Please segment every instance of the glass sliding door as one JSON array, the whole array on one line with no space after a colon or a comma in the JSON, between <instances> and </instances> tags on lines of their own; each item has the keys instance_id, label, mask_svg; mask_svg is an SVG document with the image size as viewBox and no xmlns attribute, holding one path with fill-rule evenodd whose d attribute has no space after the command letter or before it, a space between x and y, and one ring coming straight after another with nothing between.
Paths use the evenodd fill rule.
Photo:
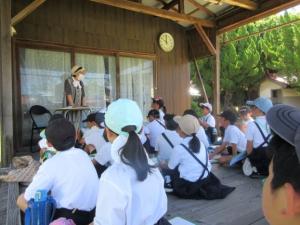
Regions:
<instances>
[{"instance_id":1,"label":"glass sliding door","mask_svg":"<svg viewBox=\"0 0 300 225\"><path fill-rule=\"evenodd\" d=\"M98 107L102 108L106 107L108 103L115 99L116 74L115 67L116 69L115 62L115 57L91 54L75 53L75 60L76 64L84 67L87 71L84 82L86 95L86 104L90 106Z\"/></svg>"},{"instance_id":2,"label":"glass sliding door","mask_svg":"<svg viewBox=\"0 0 300 225\"><path fill-rule=\"evenodd\" d=\"M151 104L151 97L153 97L153 61L151 60L137 58L125 57L120 57L120 98L127 98L135 100L139 105L144 115L147 115L149 109Z\"/></svg>"},{"instance_id":3,"label":"glass sliding door","mask_svg":"<svg viewBox=\"0 0 300 225\"><path fill-rule=\"evenodd\" d=\"M30 107L34 105L42 105L50 111L52 112L56 109L62 107L64 93L64 81L67 76L69 76L71 64L71 57L70 53L65 52L42 50L38 49L20 48L19 51L20 75L21 97L21 105L23 118L22 119L22 143L27 143L30 139L31 124L32 124L29 113Z\"/></svg>"}]
</instances>

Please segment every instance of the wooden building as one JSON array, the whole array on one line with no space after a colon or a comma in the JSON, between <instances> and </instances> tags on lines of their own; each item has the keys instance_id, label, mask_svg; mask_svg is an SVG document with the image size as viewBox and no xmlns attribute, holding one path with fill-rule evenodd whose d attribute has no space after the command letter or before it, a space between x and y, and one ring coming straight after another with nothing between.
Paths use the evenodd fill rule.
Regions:
<instances>
[{"instance_id":1,"label":"wooden building","mask_svg":"<svg viewBox=\"0 0 300 225\"><path fill-rule=\"evenodd\" d=\"M220 54L219 35L237 27L299 4L300 0L242 0L238 1L230 0L112 0L0 0L0 76L1 80L0 105L1 163L5 166L14 154L23 146L27 144L31 124L28 111L33 104L43 105L52 110L61 106L63 99L63 81L70 73L71 66L78 64L85 66L88 72L85 82L88 90L88 104L103 107L111 100L121 97L131 98L137 101L145 113L150 105L150 97L158 95L163 97L169 112L180 113L191 105L188 92L190 76L188 64L196 58L211 55L215 57L214 93L214 111L218 112L220 108L219 84L220 70ZM164 51L162 47L171 48L170 42L174 43L173 49ZM161 36L162 33L167 33L172 36ZM12 29L17 32L12 36Z\"/></svg>"}]
</instances>

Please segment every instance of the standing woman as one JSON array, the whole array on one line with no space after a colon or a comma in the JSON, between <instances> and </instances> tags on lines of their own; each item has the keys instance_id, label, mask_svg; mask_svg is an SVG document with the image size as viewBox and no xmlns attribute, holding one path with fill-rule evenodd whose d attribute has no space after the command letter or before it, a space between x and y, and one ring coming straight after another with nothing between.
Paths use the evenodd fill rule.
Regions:
<instances>
[{"instance_id":1,"label":"standing woman","mask_svg":"<svg viewBox=\"0 0 300 225\"><path fill-rule=\"evenodd\" d=\"M84 78L86 72L85 68L81 67L82 66L75 65L71 70L71 77L70 77L65 80L64 87L64 92L66 104L63 105L67 106L76 107L85 106L85 94L84 85L82 81ZM75 127L76 131L79 129L81 120L82 112L80 111L72 110L67 113L66 117L72 122Z\"/></svg>"},{"instance_id":2,"label":"standing woman","mask_svg":"<svg viewBox=\"0 0 300 225\"><path fill-rule=\"evenodd\" d=\"M85 104L85 95L84 86L82 81L84 78L86 72L85 68L81 67L82 66L75 65L71 70L71 77L70 77L65 80L64 87L64 92L66 99L66 106L84 106Z\"/></svg>"},{"instance_id":3,"label":"standing woman","mask_svg":"<svg viewBox=\"0 0 300 225\"><path fill-rule=\"evenodd\" d=\"M166 225L171 223L166 220L163 217L167 210L167 198L164 189L164 181L158 169L151 165L149 160L137 133L141 130L143 122L143 117L141 111L136 102L128 99L120 99L110 104L105 115L105 121L107 136L109 140L112 144L111 149L111 155L114 161L113 165L108 168L102 175L100 179L98 196L96 208L96 215L94 219L94 225Z\"/></svg>"}]
</instances>

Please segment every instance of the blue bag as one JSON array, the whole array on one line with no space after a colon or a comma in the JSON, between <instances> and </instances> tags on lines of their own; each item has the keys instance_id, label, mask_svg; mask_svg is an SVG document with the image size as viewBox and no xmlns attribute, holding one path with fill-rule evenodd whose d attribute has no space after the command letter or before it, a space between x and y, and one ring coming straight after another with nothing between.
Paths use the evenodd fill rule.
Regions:
<instances>
[{"instance_id":1,"label":"blue bag","mask_svg":"<svg viewBox=\"0 0 300 225\"><path fill-rule=\"evenodd\" d=\"M25 225L49 225L53 219L56 207L56 203L52 196L47 194L47 190L40 190L36 192L35 197L34 199L30 199L28 202L28 207L25 211Z\"/></svg>"}]
</instances>

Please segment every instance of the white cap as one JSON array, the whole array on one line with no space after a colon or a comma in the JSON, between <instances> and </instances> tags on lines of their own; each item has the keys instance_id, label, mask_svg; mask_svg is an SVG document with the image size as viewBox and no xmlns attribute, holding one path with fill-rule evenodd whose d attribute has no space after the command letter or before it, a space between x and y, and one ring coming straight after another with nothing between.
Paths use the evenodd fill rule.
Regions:
<instances>
[{"instance_id":1,"label":"white cap","mask_svg":"<svg viewBox=\"0 0 300 225\"><path fill-rule=\"evenodd\" d=\"M208 108L211 113L212 111L212 105L211 104L207 102L208 103L200 103L200 107L204 107Z\"/></svg>"}]
</instances>

